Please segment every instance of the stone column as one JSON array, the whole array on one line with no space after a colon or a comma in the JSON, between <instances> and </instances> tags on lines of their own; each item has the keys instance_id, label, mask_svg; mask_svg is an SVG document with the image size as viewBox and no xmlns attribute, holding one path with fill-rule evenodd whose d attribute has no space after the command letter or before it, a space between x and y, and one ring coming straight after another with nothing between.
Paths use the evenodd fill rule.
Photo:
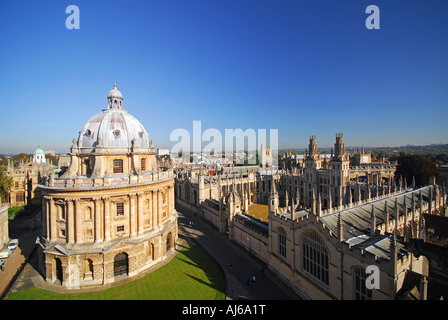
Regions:
<instances>
[{"instance_id":1,"label":"stone column","mask_svg":"<svg viewBox=\"0 0 448 320\"><path fill-rule=\"evenodd\" d=\"M139 234L143 233L144 228L143 227L143 197L144 193L143 192L139 192L138 194L137 192L137 234Z\"/></svg>"},{"instance_id":2,"label":"stone column","mask_svg":"<svg viewBox=\"0 0 448 320\"><path fill-rule=\"evenodd\" d=\"M81 243L82 241L82 227L81 229L82 223L82 219L81 204L80 199L74 199L74 203L75 209L74 211L75 215L75 220L74 218L75 223L74 230L75 230L74 235L75 233L75 242L77 243Z\"/></svg>"},{"instance_id":3,"label":"stone column","mask_svg":"<svg viewBox=\"0 0 448 320\"><path fill-rule=\"evenodd\" d=\"M101 242L102 238L101 233L101 228L102 222L101 215L102 217L100 202L101 198L93 198L94 204L94 228L95 228L94 232L94 236L95 242Z\"/></svg>"},{"instance_id":4,"label":"stone column","mask_svg":"<svg viewBox=\"0 0 448 320\"><path fill-rule=\"evenodd\" d=\"M162 204L163 206L162 192L158 191L157 194L158 207L157 210L157 218L158 224L160 224L162 220L162 209L163 211Z\"/></svg>"},{"instance_id":5,"label":"stone column","mask_svg":"<svg viewBox=\"0 0 448 320\"><path fill-rule=\"evenodd\" d=\"M171 184L170 190L169 207L170 205L169 210L170 210L169 215L171 217L175 208L175 189L174 183L172 186Z\"/></svg>"},{"instance_id":6,"label":"stone column","mask_svg":"<svg viewBox=\"0 0 448 320\"><path fill-rule=\"evenodd\" d=\"M166 207L167 217L168 219L171 215L171 187L170 185L167 189L166 194L166 202L167 200Z\"/></svg>"},{"instance_id":7,"label":"stone column","mask_svg":"<svg viewBox=\"0 0 448 320\"><path fill-rule=\"evenodd\" d=\"M67 208L68 206L67 215L67 221L68 229L67 227L68 239L68 243L70 244L74 244L75 240L74 235L74 227L75 229L74 222L74 206L73 199L68 199L67 202Z\"/></svg>"},{"instance_id":8,"label":"stone column","mask_svg":"<svg viewBox=\"0 0 448 320\"><path fill-rule=\"evenodd\" d=\"M54 203L54 199L50 197L49 200L49 209L50 207L49 214L49 226L50 224L49 232L49 236L51 241L53 241L57 240L57 222L56 224L57 216L57 211Z\"/></svg>"},{"instance_id":9,"label":"stone column","mask_svg":"<svg viewBox=\"0 0 448 320\"><path fill-rule=\"evenodd\" d=\"M153 227L154 227L158 225L158 204L157 194L158 192L157 190L153 190L152 193L152 209Z\"/></svg>"},{"instance_id":10,"label":"stone column","mask_svg":"<svg viewBox=\"0 0 448 320\"><path fill-rule=\"evenodd\" d=\"M104 202L104 240L106 241L110 240L110 197L102 197L102 199Z\"/></svg>"},{"instance_id":11,"label":"stone column","mask_svg":"<svg viewBox=\"0 0 448 320\"><path fill-rule=\"evenodd\" d=\"M129 200L130 206L129 215L130 231L130 235L131 237L136 236L137 229L136 226L136 203L135 199L136 195L134 192L133 194L129 194Z\"/></svg>"},{"instance_id":12,"label":"stone column","mask_svg":"<svg viewBox=\"0 0 448 320\"><path fill-rule=\"evenodd\" d=\"M51 197L44 196L45 213L45 217L44 215L45 223L45 230L42 230L45 232L45 236L48 240L50 237L50 201Z\"/></svg>"},{"instance_id":13,"label":"stone column","mask_svg":"<svg viewBox=\"0 0 448 320\"><path fill-rule=\"evenodd\" d=\"M423 275L420 282L420 300L427 300L427 293L428 283L427 279L425 275Z\"/></svg>"}]
</instances>

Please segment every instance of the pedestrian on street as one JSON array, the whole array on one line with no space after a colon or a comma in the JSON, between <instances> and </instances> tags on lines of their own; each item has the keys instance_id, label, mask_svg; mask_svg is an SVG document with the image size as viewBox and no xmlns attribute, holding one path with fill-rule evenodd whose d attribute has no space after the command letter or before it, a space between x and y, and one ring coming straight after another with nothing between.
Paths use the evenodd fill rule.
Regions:
<instances>
[{"instance_id":1,"label":"pedestrian on street","mask_svg":"<svg viewBox=\"0 0 448 320\"><path fill-rule=\"evenodd\" d=\"M252 277L252 284L255 285L256 279L254 274Z\"/></svg>"}]
</instances>

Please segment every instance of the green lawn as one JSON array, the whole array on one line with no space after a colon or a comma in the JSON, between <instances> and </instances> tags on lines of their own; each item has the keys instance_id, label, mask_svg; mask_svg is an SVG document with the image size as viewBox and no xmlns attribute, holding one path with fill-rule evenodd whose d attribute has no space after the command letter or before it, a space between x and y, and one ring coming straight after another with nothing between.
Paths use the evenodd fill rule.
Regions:
<instances>
[{"instance_id":1,"label":"green lawn","mask_svg":"<svg viewBox=\"0 0 448 320\"><path fill-rule=\"evenodd\" d=\"M140 279L100 291L71 294L59 294L37 288L34 288L19 292L9 294L7 300L220 300L225 299L225 280L221 269L203 252L201 248L195 245L181 250L171 262L157 270Z\"/></svg>"}]
</instances>

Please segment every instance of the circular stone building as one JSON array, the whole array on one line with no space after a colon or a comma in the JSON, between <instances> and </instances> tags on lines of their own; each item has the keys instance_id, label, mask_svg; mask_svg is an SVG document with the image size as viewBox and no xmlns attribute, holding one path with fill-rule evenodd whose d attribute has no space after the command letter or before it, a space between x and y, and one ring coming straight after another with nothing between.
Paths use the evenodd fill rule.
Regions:
<instances>
[{"instance_id":1,"label":"circular stone building","mask_svg":"<svg viewBox=\"0 0 448 320\"><path fill-rule=\"evenodd\" d=\"M123 108L123 97L115 85L108 95L108 107L91 118L80 131L78 140L74 139L70 154L71 162L66 172L59 177L48 177L40 187L42 195L43 238L40 242L43 252L43 263L46 282L59 283L68 288L79 288L84 286L105 284L136 275L161 263L165 258L173 253L178 234L177 225L177 215L174 205L174 175L172 170L159 168L156 161L156 152L143 125Z\"/></svg>"}]
</instances>

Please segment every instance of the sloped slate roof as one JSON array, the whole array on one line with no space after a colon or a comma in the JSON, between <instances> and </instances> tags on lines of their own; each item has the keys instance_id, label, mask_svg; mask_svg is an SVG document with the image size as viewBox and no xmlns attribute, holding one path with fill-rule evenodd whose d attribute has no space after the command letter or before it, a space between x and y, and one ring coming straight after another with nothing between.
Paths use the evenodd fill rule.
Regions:
<instances>
[{"instance_id":1,"label":"sloped slate roof","mask_svg":"<svg viewBox=\"0 0 448 320\"><path fill-rule=\"evenodd\" d=\"M345 241L352 238L370 234L372 209L373 208L376 220L376 225L386 222L386 213L385 209L386 203L389 214L389 220L395 219L395 199L397 199L398 208L400 217L404 214L404 203L409 211L411 207L412 199L413 196L416 207L418 207L418 203L419 191L422 190L422 197L425 202L428 199L429 187L423 187L423 188L401 194L388 197L348 209L323 216L319 218L329 229L336 233L338 230L338 222L339 214L342 214L343 228L344 232L343 237Z\"/></svg>"},{"instance_id":2,"label":"sloped slate roof","mask_svg":"<svg viewBox=\"0 0 448 320\"><path fill-rule=\"evenodd\" d=\"M267 237L269 232L269 228L267 223L264 222L242 214L239 213L234 216L234 220L262 234Z\"/></svg>"},{"instance_id":3,"label":"sloped slate roof","mask_svg":"<svg viewBox=\"0 0 448 320\"><path fill-rule=\"evenodd\" d=\"M370 237L366 240L354 246L356 248L364 249L364 250L384 259L390 259L390 250L392 235L388 234L389 235L382 235ZM404 245L401 241L396 241L397 253L398 251L397 259L400 259L403 255L407 254L407 250L405 250Z\"/></svg>"}]
</instances>

